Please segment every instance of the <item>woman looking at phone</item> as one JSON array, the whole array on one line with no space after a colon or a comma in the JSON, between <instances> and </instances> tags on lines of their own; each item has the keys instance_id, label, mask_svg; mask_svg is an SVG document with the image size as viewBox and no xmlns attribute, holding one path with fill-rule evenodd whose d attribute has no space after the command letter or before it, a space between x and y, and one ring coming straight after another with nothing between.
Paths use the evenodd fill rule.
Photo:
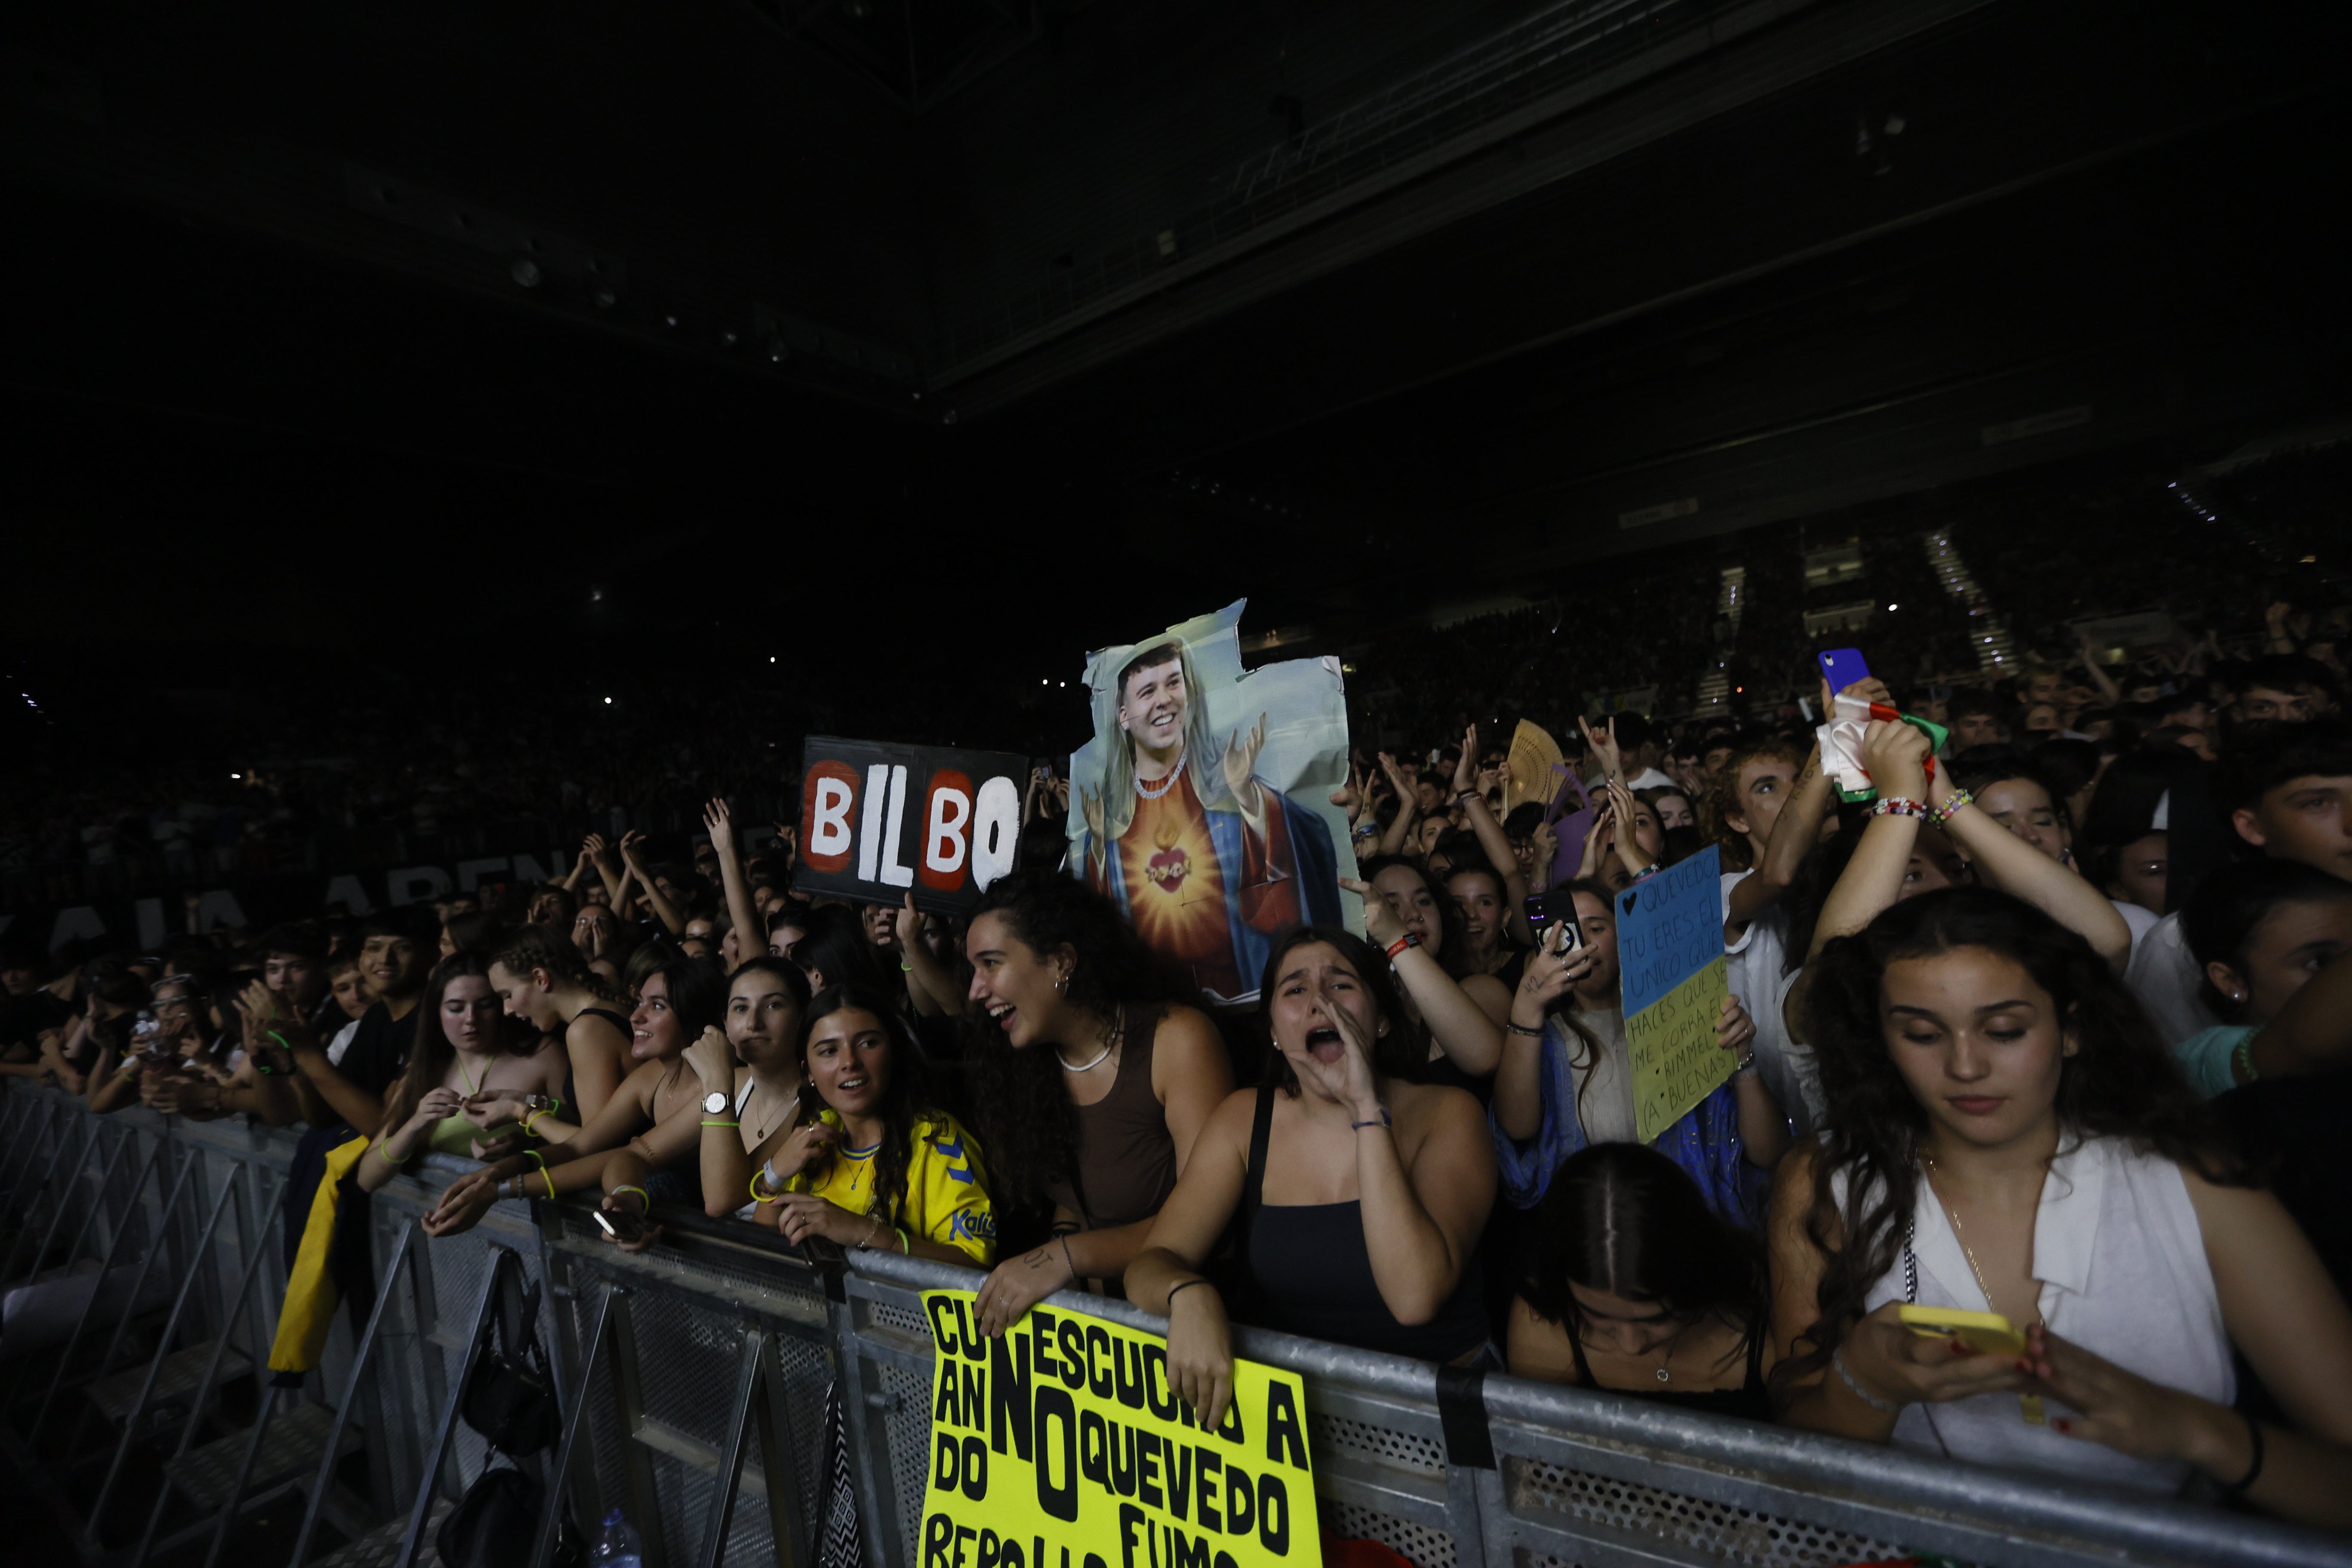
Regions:
<instances>
[{"instance_id":1,"label":"woman looking at phone","mask_svg":"<svg viewBox=\"0 0 2352 1568\"><path fill-rule=\"evenodd\" d=\"M1530 1208L1541 1201L1555 1173L1570 1156L1591 1145L1636 1141L1632 1058L1625 1036L1612 892L1605 885L1581 879L1569 885L1576 920L1555 920L1512 1000L1502 1062L1496 1075L1490 1117L1504 1194L1516 1207ZM1716 1213L1741 1223L1760 1211L1761 1178L1788 1147L1787 1121L1758 1071L1753 1050L1754 1026L1735 995L1730 995L1715 1024L1717 1045L1738 1061L1732 1077L1651 1144L1693 1178Z\"/></svg>"},{"instance_id":2,"label":"woman looking at phone","mask_svg":"<svg viewBox=\"0 0 2352 1568\"><path fill-rule=\"evenodd\" d=\"M995 1257L995 1217L977 1146L952 1115L929 1105L921 1052L906 1020L877 993L835 986L818 994L810 1005L801 1047L803 1070L824 1110L804 1119L750 1185L759 1223L772 1226L794 1244L819 1237L847 1249L887 1250L968 1267L986 1268Z\"/></svg>"},{"instance_id":3,"label":"woman looking at phone","mask_svg":"<svg viewBox=\"0 0 2352 1568\"><path fill-rule=\"evenodd\" d=\"M1494 1356L1475 1249L1494 1197L1494 1163L1475 1100L1457 1089L1409 1081L1428 1055L1421 1028L1405 1012L1379 952L1340 928L1303 927L1276 945L1262 978L1260 1008L1277 1052L1267 1085L1229 1095L1213 1114L1125 1282L1131 1300L1168 1318L1168 1380L1206 1427L1214 1428L1232 1399L1233 1364L1227 1302L1201 1269L1238 1213L1244 1226L1239 1255L1255 1300L1244 1320L1343 1344L1460 1365Z\"/></svg>"},{"instance_id":4,"label":"woman looking at phone","mask_svg":"<svg viewBox=\"0 0 2352 1568\"><path fill-rule=\"evenodd\" d=\"M1508 1363L1516 1375L1626 1394L1687 1409L1766 1422L1774 1418L1765 1379L1772 1362L1765 1259L1759 1237L1715 1214L1687 1173L1657 1152L1627 1142L1588 1146L1556 1172L1526 1240L1529 1260L1508 1319Z\"/></svg>"},{"instance_id":5,"label":"woman looking at phone","mask_svg":"<svg viewBox=\"0 0 2352 1568\"><path fill-rule=\"evenodd\" d=\"M1076 879L1051 870L1030 870L998 879L978 904L965 943L972 970L969 1000L985 1017L967 1058L976 1122L987 1137L998 1205L1051 1206L1050 1241L998 1265L978 1294L981 1331L999 1334L1044 1296L1083 1281L1120 1279L1181 1176L1201 1129L1234 1087L1223 1042L1207 1016L1181 1000L1190 988L1148 949L1113 900Z\"/></svg>"},{"instance_id":6,"label":"woman looking at phone","mask_svg":"<svg viewBox=\"0 0 2352 1568\"><path fill-rule=\"evenodd\" d=\"M551 1038L531 1036L502 1013L485 963L478 954L463 952L441 961L428 976L416 1016L420 1021L405 1068L390 1098L383 1121L355 1170L361 1190L375 1192L426 1150L465 1158L474 1157L483 1129L464 1112L469 1098L496 1093L534 1107L554 1104L569 1068L562 1048Z\"/></svg>"},{"instance_id":7,"label":"woman looking at phone","mask_svg":"<svg viewBox=\"0 0 2352 1568\"><path fill-rule=\"evenodd\" d=\"M2116 976L2111 958L2045 912L1993 889L1950 889L1899 902L1821 952L1806 1006L1831 1112L1820 1142L1796 1150L1779 1174L1770 1224L1777 1394L1786 1422L1867 1440L2160 1492L2177 1492L2196 1474L2264 1510L2341 1529L2352 1521L2352 1316L2292 1218L2208 1139L2197 1100ZM1907 1304L1997 1313L2023 1335L2023 1350L1979 1351L1949 1333L1923 1338L1899 1321ZM2258 1371L2292 1424L2260 1423L2233 1410L2232 1346Z\"/></svg>"}]
</instances>

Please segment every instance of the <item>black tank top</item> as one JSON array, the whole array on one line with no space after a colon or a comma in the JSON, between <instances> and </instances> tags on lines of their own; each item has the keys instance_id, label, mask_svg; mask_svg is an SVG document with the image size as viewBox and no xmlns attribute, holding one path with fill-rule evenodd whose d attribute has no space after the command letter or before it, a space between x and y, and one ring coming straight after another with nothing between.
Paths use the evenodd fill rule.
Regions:
<instances>
[{"instance_id":1,"label":"black tank top","mask_svg":"<svg viewBox=\"0 0 2352 1568\"><path fill-rule=\"evenodd\" d=\"M1262 1198L1276 1089L1259 1088L1244 1198L1246 1261L1255 1289L1258 1321L1282 1331L1429 1362L1450 1363L1477 1350L1490 1339L1479 1264L1475 1257L1436 1315L1428 1323L1406 1326L1394 1318L1381 1297L1369 1257L1360 1202L1304 1205L1267 1205Z\"/></svg>"},{"instance_id":2,"label":"black tank top","mask_svg":"<svg viewBox=\"0 0 2352 1568\"><path fill-rule=\"evenodd\" d=\"M1581 1385L1599 1391L1622 1394L1688 1411L1767 1422L1776 1419L1761 1368L1762 1331L1749 1331L1745 1381L1737 1389L1691 1390L1618 1388L1600 1384L1592 1373L1574 1324L1566 1324L1575 1365Z\"/></svg>"},{"instance_id":3,"label":"black tank top","mask_svg":"<svg viewBox=\"0 0 2352 1568\"><path fill-rule=\"evenodd\" d=\"M610 1021L618 1027L626 1039L634 1035L627 1018L609 1009L598 1006L591 1006L581 1010L571 1022L576 1022L579 1017L593 1016ZM564 1109L572 1113L565 1119L583 1125L587 1118L579 1114L572 1068L567 1065L563 1089ZM567 1034L570 1023L564 1026ZM569 1060L567 1042L567 1064Z\"/></svg>"}]
</instances>

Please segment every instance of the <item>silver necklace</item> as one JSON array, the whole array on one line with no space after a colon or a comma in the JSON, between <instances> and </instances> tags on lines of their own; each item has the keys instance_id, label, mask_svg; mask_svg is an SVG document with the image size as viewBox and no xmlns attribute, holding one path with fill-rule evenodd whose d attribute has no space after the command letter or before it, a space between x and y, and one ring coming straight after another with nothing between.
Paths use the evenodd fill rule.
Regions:
<instances>
[{"instance_id":1,"label":"silver necklace","mask_svg":"<svg viewBox=\"0 0 2352 1568\"><path fill-rule=\"evenodd\" d=\"M1185 765L1186 755L1181 753L1158 789L1149 788L1139 775L1134 781L1136 792L1141 798L1157 799L1164 795L1174 786Z\"/></svg>"},{"instance_id":2,"label":"silver necklace","mask_svg":"<svg viewBox=\"0 0 2352 1568\"><path fill-rule=\"evenodd\" d=\"M1110 1057L1123 1037L1123 1021L1115 1024L1099 1054L1093 1059L1081 1066L1073 1066L1061 1054L1058 1047L1055 1048L1056 1058L1065 1070L1075 1074L1090 1071Z\"/></svg>"}]
</instances>

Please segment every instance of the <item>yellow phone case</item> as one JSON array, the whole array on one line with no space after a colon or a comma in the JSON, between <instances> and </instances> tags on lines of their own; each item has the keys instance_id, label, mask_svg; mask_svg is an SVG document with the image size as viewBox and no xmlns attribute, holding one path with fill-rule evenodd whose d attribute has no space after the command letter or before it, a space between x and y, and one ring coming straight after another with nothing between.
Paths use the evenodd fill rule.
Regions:
<instances>
[{"instance_id":1,"label":"yellow phone case","mask_svg":"<svg viewBox=\"0 0 2352 1568\"><path fill-rule=\"evenodd\" d=\"M1899 1308L1899 1320L1914 1332L1925 1337L1957 1339L1978 1353L2020 1355L2026 1348L2026 1337L2000 1314L1948 1308L1906 1304Z\"/></svg>"}]
</instances>

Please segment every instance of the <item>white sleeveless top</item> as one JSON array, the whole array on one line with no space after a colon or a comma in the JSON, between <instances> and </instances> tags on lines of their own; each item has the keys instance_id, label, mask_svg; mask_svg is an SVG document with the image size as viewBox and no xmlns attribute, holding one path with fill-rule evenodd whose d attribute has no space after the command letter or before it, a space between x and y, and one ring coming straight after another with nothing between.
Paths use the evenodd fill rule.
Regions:
<instances>
[{"instance_id":1,"label":"white sleeveless top","mask_svg":"<svg viewBox=\"0 0 2352 1568\"><path fill-rule=\"evenodd\" d=\"M2032 1277L2042 1284L2038 1306L2052 1332L2143 1377L2226 1406L2235 1395L2231 1353L2198 1220L2179 1167L2163 1157L2137 1152L2124 1140L2101 1137L2062 1150L2045 1180L2033 1240ZM1898 1417L1891 1441L1914 1450L2157 1492L2178 1493L2193 1474L2187 1463L2149 1461L2022 1421L2018 1395L2005 1392L1942 1404L1909 1404ZM1923 1178L1915 1212L1918 1302L1984 1312L1991 1310L1942 1205ZM1870 1289L1864 1310L1907 1299L1900 1252L1895 1267ZM2073 1412L2053 1398L2045 1402L2052 1419Z\"/></svg>"}]
</instances>

